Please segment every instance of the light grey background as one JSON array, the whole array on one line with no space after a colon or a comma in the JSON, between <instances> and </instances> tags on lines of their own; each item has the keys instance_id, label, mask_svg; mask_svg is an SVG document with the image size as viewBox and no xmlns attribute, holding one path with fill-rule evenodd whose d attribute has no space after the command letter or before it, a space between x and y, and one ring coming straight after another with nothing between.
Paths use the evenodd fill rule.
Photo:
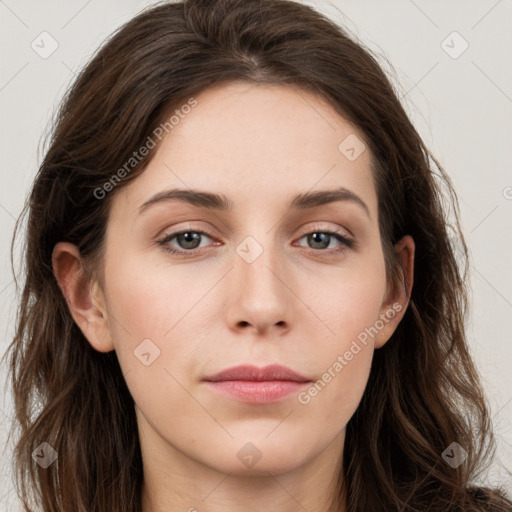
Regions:
<instances>
[{"instance_id":1,"label":"light grey background","mask_svg":"<svg viewBox=\"0 0 512 512\"><path fill-rule=\"evenodd\" d=\"M481 0L431 1L409 0L378 1L336 0L331 4L318 0L317 7L353 32L361 41L378 54L401 94L406 109L423 138L452 178L460 200L463 225L472 256L472 314L468 329L471 348L485 385L498 440L498 457L490 469L487 479L494 484L501 483L512 495L512 272L510 267L512 248L512 69L510 56L512 48L512 0ZM9 247L14 223L42 156L40 144L53 112L74 76L104 39L116 28L152 2L139 0L73 1L0 0L0 44L2 59L0 82L1 134L0 244L0 352L4 352L12 337L16 302L9 261ZM17 511L11 468L11 447L7 446L0 458L0 510ZM10 395L7 391L0 396L0 446L4 446L12 407ZM45 60L31 48L31 43L43 45L40 34L45 31L58 42L58 49ZM7 370L0 368L2 388ZM396 75L389 71L385 58L393 65ZM44 40L45 49L51 48L49 39ZM459 55L466 41L469 47Z\"/></svg>"}]
</instances>

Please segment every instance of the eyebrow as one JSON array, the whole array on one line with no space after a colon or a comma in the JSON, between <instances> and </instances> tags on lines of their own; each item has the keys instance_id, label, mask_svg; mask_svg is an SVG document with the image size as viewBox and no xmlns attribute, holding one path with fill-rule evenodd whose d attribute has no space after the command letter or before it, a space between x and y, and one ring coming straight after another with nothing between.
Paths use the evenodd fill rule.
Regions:
<instances>
[{"instance_id":1,"label":"eyebrow","mask_svg":"<svg viewBox=\"0 0 512 512\"><path fill-rule=\"evenodd\" d=\"M139 215L154 205L158 203L176 200L188 203L194 206L220 211L232 211L235 204L224 195L193 189L171 189L157 193L142 204L139 208ZM289 205L289 210L303 210L321 206L335 202L351 202L361 207L370 219L371 217L369 209L365 202L357 195L349 189L342 187L336 189L308 192L300 194L293 198Z\"/></svg>"}]
</instances>

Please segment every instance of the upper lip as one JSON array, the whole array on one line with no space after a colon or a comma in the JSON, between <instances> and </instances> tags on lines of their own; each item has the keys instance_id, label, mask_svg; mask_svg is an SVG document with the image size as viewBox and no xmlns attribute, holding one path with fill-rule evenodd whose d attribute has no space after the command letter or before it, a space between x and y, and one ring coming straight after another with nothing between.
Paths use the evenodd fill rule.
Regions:
<instances>
[{"instance_id":1,"label":"upper lip","mask_svg":"<svg viewBox=\"0 0 512 512\"><path fill-rule=\"evenodd\" d=\"M279 380L284 381L309 382L309 379L284 366L275 364L261 368L251 365L244 365L228 368L214 375L205 378L204 380L212 382L237 380L250 381L275 381Z\"/></svg>"}]
</instances>

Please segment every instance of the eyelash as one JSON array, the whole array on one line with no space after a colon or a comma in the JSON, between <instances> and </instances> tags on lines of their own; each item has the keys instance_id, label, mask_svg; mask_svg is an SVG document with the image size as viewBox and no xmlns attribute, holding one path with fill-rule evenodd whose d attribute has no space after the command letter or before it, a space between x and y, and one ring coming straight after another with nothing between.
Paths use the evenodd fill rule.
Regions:
<instances>
[{"instance_id":1,"label":"eyelash","mask_svg":"<svg viewBox=\"0 0 512 512\"><path fill-rule=\"evenodd\" d=\"M191 233L205 235L210 238L214 238L209 233L202 230L194 229L185 229L166 235L157 241L157 244L161 247L164 252L180 256L195 256L200 249L180 250L167 245L169 241L182 234ZM337 255L348 249L355 248L357 243L353 240L348 238L340 232L328 230L315 229L302 235L299 240L309 235L318 233L330 235L340 242L341 242L342 246L336 249L310 249L310 251L324 253L327 255Z\"/></svg>"}]
</instances>

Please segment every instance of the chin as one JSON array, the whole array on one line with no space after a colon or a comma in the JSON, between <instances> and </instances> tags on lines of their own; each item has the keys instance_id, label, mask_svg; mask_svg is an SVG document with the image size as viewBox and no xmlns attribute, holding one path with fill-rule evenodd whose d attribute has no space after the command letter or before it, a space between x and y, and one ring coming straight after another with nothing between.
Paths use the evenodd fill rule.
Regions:
<instances>
[{"instance_id":1,"label":"chin","mask_svg":"<svg viewBox=\"0 0 512 512\"><path fill-rule=\"evenodd\" d=\"M212 453L207 462L214 461L217 469L225 473L252 476L266 476L270 473L276 475L290 472L304 464L309 454L304 439L298 440L285 436L275 437L272 441L260 435L259 438L251 437L235 438L229 448L220 446L221 454ZM234 455L231 457L226 455L230 453ZM300 451L296 448L300 446Z\"/></svg>"}]
</instances>

